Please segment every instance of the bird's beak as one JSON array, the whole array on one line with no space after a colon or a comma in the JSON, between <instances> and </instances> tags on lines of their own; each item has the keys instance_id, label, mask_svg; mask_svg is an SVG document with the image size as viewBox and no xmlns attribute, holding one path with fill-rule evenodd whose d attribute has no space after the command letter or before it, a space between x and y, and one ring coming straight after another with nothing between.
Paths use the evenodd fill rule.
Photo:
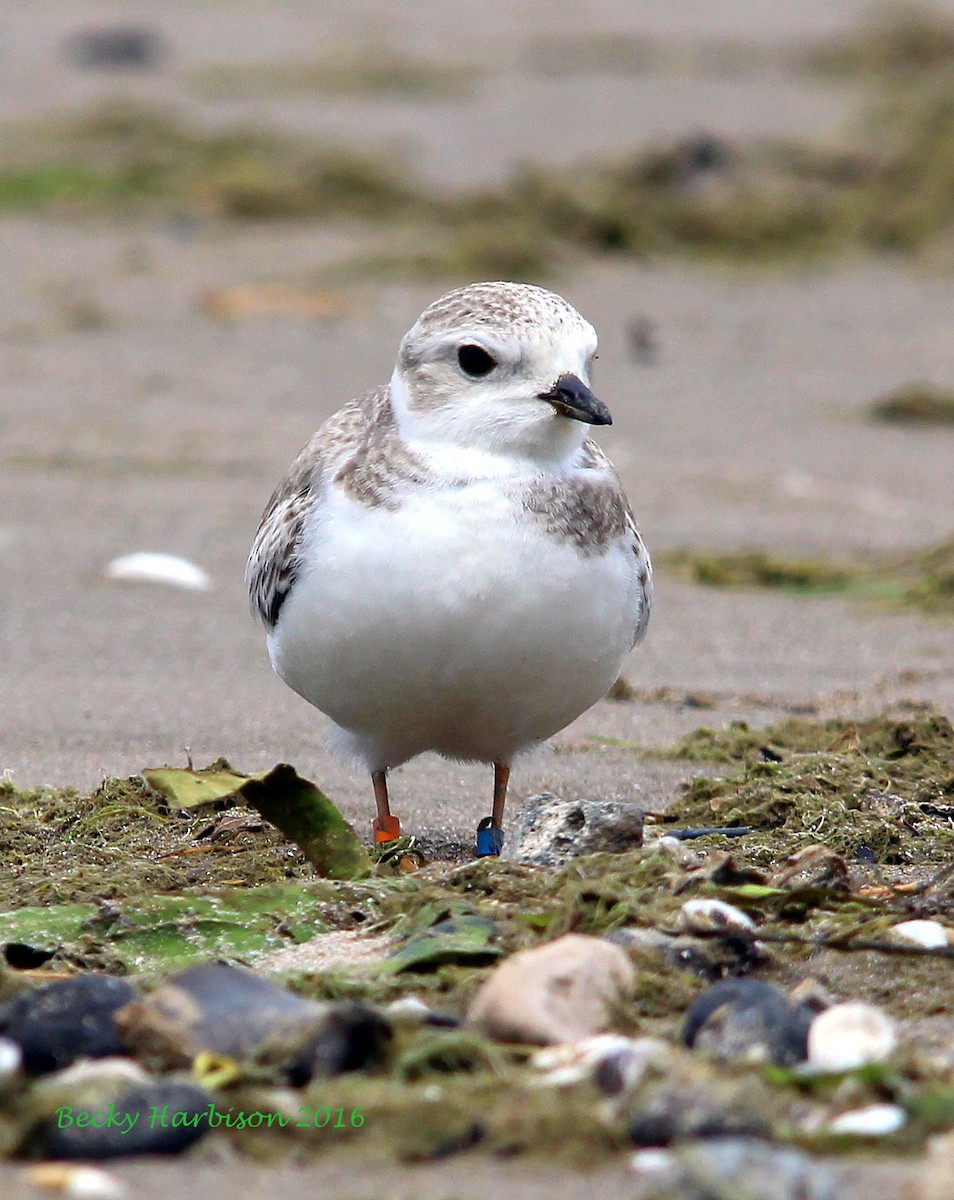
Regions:
<instances>
[{"instance_id":1,"label":"bird's beak","mask_svg":"<svg viewBox=\"0 0 954 1200\"><path fill-rule=\"evenodd\" d=\"M539 398L550 403L559 414L581 422L593 425L612 425L612 417L606 405L595 396L580 378L572 374L564 374L558 378L552 388L545 392L539 394Z\"/></svg>"}]
</instances>

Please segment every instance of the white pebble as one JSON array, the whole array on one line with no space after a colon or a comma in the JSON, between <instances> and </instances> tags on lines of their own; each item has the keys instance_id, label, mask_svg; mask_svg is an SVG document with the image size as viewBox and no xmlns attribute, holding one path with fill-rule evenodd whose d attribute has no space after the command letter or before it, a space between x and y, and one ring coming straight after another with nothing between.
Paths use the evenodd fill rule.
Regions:
<instances>
[{"instance_id":1,"label":"white pebble","mask_svg":"<svg viewBox=\"0 0 954 1200\"><path fill-rule=\"evenodd\" d=\"M757 928L751 918L739 908L718 899L694 899L684 903L680 911L680 926L686 932L696 934L728 934L751 933Z\"/></svg>"},{"instance_id":2,"label":"white pebble","mask_svg":"<svg viewBox=\"0 0 954 1200\"><path fill-rule=\"evenodd\" d=\"M834 1005L815 1017L809 1029L807 1068L814 1073L834 1073L854 1070L867 1064L883 1062L891 1055L897 1044L897 1035L894 1021L880 1009L862 1002L847 1002Z\"/></svg>"},{"instance_id":3,"label":"white pebble","mask_svg":"<svg viewBox=\"0 0 954 1200\"><path fill-rule=\"evenodd\" d=\"M58 1193L73 1200L122 1200L127 1195L125 1186L120 1180L97 1167L57 1163L47 1163L28 1169L24 1174L25 1181L32 1187Z\"/></svg>"},{"instance_id":4,"label":"white pebble","mask_svg":"<svg viewBox=\"0 0 954 1200\"><path fill-rule=\"evenodd\" d=\"M927 949L936 949L947 948L949 944L948 931L943 925L934 920L918 919L899 923L891 928L890 935L894 938L915 944Z\"/></svg>"},{"instance_id":5,"label":"white pebble","mask_svg":"<svg viewBox=\"0 0 954 1200\"><path fill-rule=\"evenodd\" d=\"M669 1151L664 1149L650 1148L637 1151L630 1157L630 1165L632 1170L640 1174L654 1174L671 1169L675 1162L674 1155Z\"/></svg>"},{"instance_id":6,"label":"white pebble","mask_svg":"<svg viewBox=\"0 0 954 1200\"><path fill-rule=\"evenodd\" d=\"M6 1038L0 1038L0 1086L18 1074L22 1063L22 1053L18 1044Z\"/></svg>"},{"instance_id":7,"label":"white pebble","mask_svg":"<svg viewBox=\"0 0 954 1200\"><path fill-rule=\"evenodd\" d=\"M110 562L106 569L107 578L123 581L157 582L192 590L208 590L211 586L210 577L199 567L184 558L170 554L153 552L138 552L117 558Z\"/></svg>"},{"instance_id":8,"label":"white pebble","mask_svg":"<svg viewBox=\"0 0 954 1200\"><path fill-rule=\"evenodd\" d=\"M906 1120L905 1110L899 1106L890 1104L874 1104L863 1108L845 1112L833 1119L829 1125L829 1130L834 1133L874 1137L884 1136L895 1132L903 1126Z\"/></svg>"}]
</instances>

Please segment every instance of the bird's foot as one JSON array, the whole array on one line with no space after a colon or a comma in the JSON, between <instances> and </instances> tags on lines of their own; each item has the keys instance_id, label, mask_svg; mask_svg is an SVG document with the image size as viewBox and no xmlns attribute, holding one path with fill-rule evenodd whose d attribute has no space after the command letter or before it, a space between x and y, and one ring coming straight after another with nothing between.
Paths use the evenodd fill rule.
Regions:
<instances>
[{"instance_id":1,"label":"bird's foot","mask_svg":"<svg viewBox=\"0 0 954 1200\"><path fill-rule=\"evenodd\" d=\"M500 856L504 841L504 831L498 826L494 825L492 816L481 820L477 827L476 840L476 857L495 856Z\"/></svg>"},{"instance_id":2,"label":"bird's foot","mask_svg":"<svg viewBox=\"0 0 954 1200\"><path fill-rule=\"evenodd\" d=\"M372 824L374 840L375 844L389 843L402 837L402 833L399 818L392 815L377 817Z\"/></svg>"}]
</instances>

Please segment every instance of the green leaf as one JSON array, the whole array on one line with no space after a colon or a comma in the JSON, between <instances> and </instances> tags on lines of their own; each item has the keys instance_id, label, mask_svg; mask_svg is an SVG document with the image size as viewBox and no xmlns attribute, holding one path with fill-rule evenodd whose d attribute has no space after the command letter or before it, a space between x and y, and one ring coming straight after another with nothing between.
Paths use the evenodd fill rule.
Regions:
<instances>
[{"instance_id":1,"label":"green leaf","mask_svg":"<svg viewBox=\"0 0 954 1200\"><path fill-rule=\"evenodd\" d=\"M491 944L497 930L494 922L480 916L461 916L442 921L408 940L390 955L383 969L394 974L406 970L428 971L449 963L477 965L486 965L504 953L500 948Z\"/></svg>"}]
</instances>

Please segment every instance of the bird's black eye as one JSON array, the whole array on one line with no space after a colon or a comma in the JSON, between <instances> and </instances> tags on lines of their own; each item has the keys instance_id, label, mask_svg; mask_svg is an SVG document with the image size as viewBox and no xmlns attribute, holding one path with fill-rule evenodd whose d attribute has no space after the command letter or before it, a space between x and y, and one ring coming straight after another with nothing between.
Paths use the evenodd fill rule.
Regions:
<instances>
[{"instance_id":1,"label":"bird's black eye","mask_svg":"<svg viewBox=\"0 0 954 1200\"><path fill-rule=\"evenodd\" d=\"M460 368L466 375L475 378L485 377L497 366L496 360L483 348L474 344L464 344L457 350L457 357Z\"/></svg>"}]
</instances>

